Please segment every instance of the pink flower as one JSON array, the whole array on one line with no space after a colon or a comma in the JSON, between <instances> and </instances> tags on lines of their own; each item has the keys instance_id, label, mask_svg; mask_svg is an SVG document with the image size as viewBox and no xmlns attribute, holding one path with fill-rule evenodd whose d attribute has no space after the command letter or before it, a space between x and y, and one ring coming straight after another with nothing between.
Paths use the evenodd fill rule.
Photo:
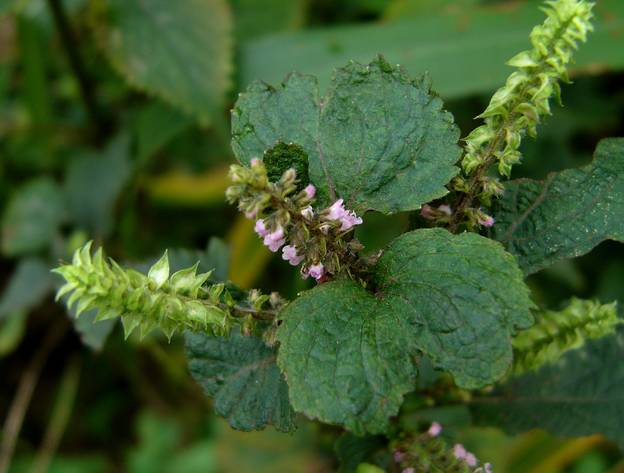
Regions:
<instances>
[{"instance_id":1,"label":"pink flower","mask_svg":"<svg viewBox=\"0 0 624 473\"><path fill-rule=\"evenodd\" d=\"M312 207L309 204L308 206L301 210L301 214L305 219L310 220L313 218L314 214Z\"/></svg>"},{"instance_id":2,"label":"pink flower","mask_svg":"<svg viewBox=\"0 0 624 473\"><path fill-rule=\"evenodd\" d=\"M254 210L247 212L245 212L245 217L249 219L253 219L257 217L257 210L254 209Z\"/></svg>"},{"instance_id":3,"label":"pink flower","mask_svg":"<svg viewBox=\"0 0 624 473\"><path fill-rule=\"evenodd\" d=\"M269 231L266 227L264 220L260 219L256 221L254 228L255 232L261 237L266 237L269 233Z\"/></svg>"},{"instance_id":4,"label":"pink flower","mask_svg":"<svg viewBox=\"0 0 624 473\"><path fill-rule=\"evenodd\" d=\"M484 469L485 473L493 473L492 470L492 465L490 463L486 463L484 466Z\"/></svg>"},{"instance_id":5,"label":"pink flower","mask_svg":"<svg viewBox=\"0 0 624 473\"><path fill-rule=\"evenodd\" d=\"M395 450L393 456L395 462L398 463L402 463L405 458L405 453L399 450Z\"/></svg>"},{"instance_id":6,"label":"pink flower","mask_svg":"<svg viewBox=\"0 0 624 473\"><path fill-rule=\"evenodd\" d=\"M344 199L338 199L329 209L329 213L327 217L330 220L339 220L346 214L346 210L344 207Z\"/></svg>"},{"instance_id":7,"label":"pink flower","mask_svg":"<svg viewBox=\"0 0 624 473\"><path fill-rule=\"evenodd\" d=\"M341 231L346 231L352 228L353 226L362 224L363 222L362 218L357 216L354 212L350 212L343 216L341 220L342 224L340 230Z\"/></svg>"},{"instance_id":8,"label":"pink flower","mask_svg":"<svg viewBox=\"0 0 624 473\"><path fill-rule=\"evenodd\" d=\"M454 456L458 459L465 459L468 452L466 451L465 447L461 444L455 444L453 448L453 452Z\"/></svg>"},{"instance_id":9,"label":"pink flower","mask_svg":"<svg viewBox=\"0 0 624 473\"><path fill-rule=\"evenodd\" d=\"M438 209L440 211L448 216L451 216L452 214L452 210L450 206L445 204L439 206Z\"/></svg>"},{"instance_id":10,"label":"pink flower","mask_svg":"<svg viewBox=\"0 0 624 473\"><path fill-rule=\"evenodd\" d=\"M473 467L475 467L477 464L477 460L474 454L470 452L467 452L464 458L464 459L468 466Z\"/></svg>"},{"instance_id":11,"label":"pink flower","mask_svg":"<svg viewBox=\"0 0 624 473\"><path fill-rule=\"evenodd\" d=\"M433 422L430 427L427 433L430 437L435 437L439 436L442 430L442 426L437 422Z\"/></svg>"},{"instance_id":12,"label":"pink flower","mask_svg":"<svg viewBox=\"0 0 624 473\"><path fill-rule=\"evenodd\" d=\"M402 473L415 473L415 469L411 467L404 469Z\"/></svg>"},{"instance_id":13,"label":"pink flower","mask_svg":"<svg viewBox=\"0 0 624 473\"><path fill-rule=\"evenodd\" d=\"M305 257L297 254L296 246L289 245L285 245L282 250L282 258L290 263L291 265L296 266L300 264Z\"/></svg>"},{"instance_id":14,"label":"pink flower","mask_svg":"<svg viewBox=\"0 0 624 473\"><path fill-rule=\"evenodd\" d=\"M491 227L495 224L495 219L491 216L484 214L483 215L479 217L478 222L480 225L487 227Z\"/></svg>"},{"instance_id":15,"label":"pink flower","mask_svg":"<svg viewBox=\"0 0 624 473\"><path fill-rule=\"evenodd\" d=\"M318 264L311 265L308 270L309 275L318 281L319 280L324 276L325 272L325 271L324 267L322 263L318 263Z\"/></svg>"},{"instance_id":16,"label":"pink flower","mask_svg":"<svg viewBox=\"0 0 624 473\"><path fill-rule=\"evenodd\" d=\"M427 204L426 204L421 207L420 214L425 219L429 220L434 218L432 211L432 207Z\"/></svg>"},{"instance_id":17,"label":"pink flower","mask_svg":"<svg viewBox=\"0 0 624 473\"><path fill-rule=\"evenodd\" d=\"M330 220L336 220L341 222L340 231L346 231L352 228L353 226L361 224L363 222L362 218L358 217L354 211L349 211L344 208L344 203L343 199L339 199L329 208L329 212L327 218Z\"/></svg>"},{"instance_id":18,"label":"pink flower","mask_svg":"<svg viewBox=\"0 0 624 473\"><path fill-rule=\"evenodd\" d=\"M257 158L252 158L250 162L251 167L255 167L259 165L260 164L260 160Z\"/></svg>"},{"instance_id":19,"label":"pink flower","mask_svg":"<svg viewBox=\"0 0 624 473\"><path fill-rule=\"evenodd\" d=\"M316 189L314 185L310 184L308 184L304 189L304 191L306 195L306 197L310 200L314 198L316 194Z\"/></svg>"},{"instance_id":20,"label":"pink flower","mask_svg":"<svg viewBox=\"0 0 624 473\"><path fill-rule=\"evenodd\" d=\"M270 249L270 251L274 252L278 251L281 246L284 245L285 241L283 228L280 226L278 226L275 231L265 234L263 243Z\"/></svg>"}]
</instances>

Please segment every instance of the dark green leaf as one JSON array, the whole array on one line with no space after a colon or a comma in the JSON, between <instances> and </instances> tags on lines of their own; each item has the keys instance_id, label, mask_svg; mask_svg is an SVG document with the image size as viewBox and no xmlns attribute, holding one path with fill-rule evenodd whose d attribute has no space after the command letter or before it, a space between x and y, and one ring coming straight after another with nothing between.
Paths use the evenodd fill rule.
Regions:
<instances>
[{"instance_id":1,"label":"dark green leaf","mask_svg":"<svg viewBox=\"0 0 624 473\"><path fill-rule=\"evenodd\" d=\"M416 370L413 360L422 353L428 356L436 367L451 372L459 386L477 388L492 383L504 375L512 361L512 350L509 336L519 327L527 328L532 321L529 311L532 305L520 271L512 256L506 253L498 243L472 233L453 235L441 228L407 233L390 244L377 265L375 295L353 282L344 281L327 283L303 294L284 309L278 336L281 343L278 362L287 377L293 407L309 416L328 423L343 425L357 434L384 432L389 418L399 410L403 395L416 387Z\"/></svg>"},{"instance_id":2,"label":"dark green leaf","mask_svg":"<svg viewBox=\"0 0 624 473\"><path fill-rule=\"evenodd\" d=\"M349 207L360 211L372 209L387 213L418 209L421 204L443 195L447 192L444 186L458 172L454 164L459 157L458 131L450 114L442 110L442 101L431 93L427 79L410 80L400 68L395 68L379 58L368 65L352 63L336 72L327 97L321 99L315 78L291 74L277 90L265 84L255 83L239 99L233 113L233 149L239 160L247 164L253 157L260 157L279 141L301 145L308 155L310 178L326 201L342 197Z\"/></svg>"},{"instance_id":3,"label":"dark green leaf","mask_svg":"<svg viewBox=\"0 0 624 473\"><path fill-rule=\"evenodd\" d=\"M52 275L50 272L50 267L41 260L37 258L28 258L20 261L15 271L12 275L7 286L2 293L0 299L0 320L12 313L17 312L26 312L38 305L52 290Z\"/></svg>"},{"instance_id":4,"label":"dark green leaf","mask_svg":"<svg viewBox=\"0 0 624 473\"><path fill-rule=\"evenodd\" d=\"M28 183L13 194L2 219L2 252L9 256L13 256L36 252L49 247L64 217L65 212L63 194L55 182L47 178L39 178Z\"/></svg>"},{"instance_id":5,"label":"dark green leaf","mask_svg":"<svg viewBox=\"0 0 624 473\"><path fill-rule=\"evenodd\" d=\"M281 431L290 431L295 428L294 415L288 399L288 387L275 362L276 356L275 350L267 346L261 339L254 337L246 337L234 332L229 338L214 337L201 333L187 333L185 337L189 369L193 377L214 400L214 406L217 414L227 419L233 428L241 430L259 430L270 424Z\"/></svg>"},{"instance_id":6,"label":"dark green leaf","mask_svg":"<svg viewBox=\"0 0 624 473\"><path fill-rule=\"evenodd\" d=\"M286 307L282 314L283 322L278 332L280 343L278 362L287 377L291 401L295 409L323 422L342 425L357 434L384 432L387 427L389 418L397 413L404 395L414 388L417 373L412 359L409 334L389 304L378 300L355 282L343 281L324 284L306 292Z\"/></svg>"},{"instance_id":7,"label":"dark green leaf","mask_svg":"<svg viewBox=\"0 0 624 473\"><path fill-rule=\"evenodd\" d=\"M475 400L472 409L482 424L501 426L511 432L521 432L534 428L543 428L561 436L582 436L600 433L615 441L624 449L624 419L621 415L624 409L624 330L620 329L617 334L587 343L583 348L569 352L556 364L543 367L540 371L515 379L498 389L492 396Z\"/></svg>"},{"instance_id":8,"label":"dark green leaf","mask_svg":"<svg viewBox=\"0 0 624 473\"><path fill-rule=\"evenodd\" d=\"M113 227L114 207L118 197L131 175L131 164L129 160L129 141L127 136L121 135L112 141L103 153L95 153L83 156L73 161L69 166L65 182L65 189L71 217L75 224L88 231L90 235L100 238L105 237L110 233Z\"/></svg>"},{"instance_id":9,"label":"dark green leaf","mask_svg":"<svg viewBox=\"0 0 624 473\"><path fill-rule=\"evenodd\" d=\"M507 60L530 45L528 35L534 26L542 22L545 15L536 8L536 2L512 3L507 9L496 5L471 9L456 8L458 2L453 2L454 8L448 8L446 12L412 17L401 15L398 21L359 25L346 25L275 34L244 45L241 54L242 82L247 85L258 78L274 84L292 70L316 76L323 88L330 83L331 71L351 60L365 62L380 51L393 63L400 63L412 74L430 72L438 92L446 99L491 91L500 86L510 73L510 68L505 65ZM575 56L575 63L572 68L573 74L598 68L617 70L624 67L624 57L618 49L613 47L613 38L624 28L624 3L619 0L601 0L595 20L596 29Z\"/></svg>"},{"instance_id":10,"label":"dark green leaf","mask_svg":"<svg viewBox=\"0 0 624 473\"><path fill-rule=\"evenodd\" d=\"M405 321L413 344L430 358L436 367L451 372L459 385L468 388L477 388L496 381L507 371L512 360L512 350L509 337L518 328L526 328L533 323L529 310L532 306L528 291L514 258L503 250L500 244L472 233L453 235L442 229L411 231L396 239L385 252L377 267L377 293L382 294L394 312Z\"/></svg>"},{"instance_id":11,"label":"dark green leaf","mask_svg":"<svg viewBox=\"0 0 624 473\"><path fill-rule=\"evenodd\" d=\"M583 255L606 239L624 241L624 138L602 140L598 146L593 162L584 167L551 174L545 181L519 180L508 183L503 197L495 213L497 221L493 228L493 236L504 244L508 250L516 256L525 274L531 274L560 260Z\"/></svg>"},{"instance_id":12,"label":"dark green leaf","mask_svg":"<svg viewBox=\"0 0 624 473\"><path fill-rule=\"evenodd\" d=\"M189 0L178 2L163 0L106 0L98 36L102 47L115 69L126 78L132 86L159 96L206 122L222 111L226 91L230 84L232 53L231 28L233 23L226 0Z\"/></svg>"}]
</instances>

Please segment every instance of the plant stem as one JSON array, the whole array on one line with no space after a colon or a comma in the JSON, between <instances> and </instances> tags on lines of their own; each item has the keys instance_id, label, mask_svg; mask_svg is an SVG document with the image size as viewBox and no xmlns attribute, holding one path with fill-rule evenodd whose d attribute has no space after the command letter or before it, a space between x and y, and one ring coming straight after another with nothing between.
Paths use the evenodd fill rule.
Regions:
<instances>
[{"instance_id":1,"label":"plant stem","mask_svg":"<svg viewBox=\"0 0 624 473\"><path fill-rule=\"evenodd\" d=\"M8 471L27 408L30 403L42 369L46 362L50 353L61 339L68 327L68 323L60 321L47 333L43 341L34 355L22 376L13 400L4 423L2 434L2 443L0 447L0 473L5 473Z\"/></svg>"},{"instance_id":2,"label":"plant stem","mask_svg":"<svg viewBox=\"0 0 624 473\"><path fill-rule=\"evenodd\" d=\"M48 0L48 4L54 20L55 26L58 31L62 45L67 55L70 67L78 82L80 91L89 119L92 124L95 134L95 140L100 144L106 136L108 129L108 124L99 110L94 92L94 87L88 75L79 51L77 46L78 42L69 22L61 0Z\"/></svg>"}]
</instances>

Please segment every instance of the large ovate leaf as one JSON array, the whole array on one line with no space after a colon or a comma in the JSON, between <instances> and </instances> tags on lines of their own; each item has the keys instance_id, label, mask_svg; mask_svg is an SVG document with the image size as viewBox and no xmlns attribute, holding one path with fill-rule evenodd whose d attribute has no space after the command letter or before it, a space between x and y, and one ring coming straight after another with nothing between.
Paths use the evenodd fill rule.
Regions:
<instances>
[{"instance_id":1,"label":"large ovate leaf","mask_svg":"<svg viewBox=\"0 0 624 473\"><path fill-rule=\"evenodd\" d=\"M1 251L8 256L14 256L27 254L39 251L49 247L65 216L65 207L64 197L57 184L49 178L39 178L29 182L20 188L12 195L2 219L1 238Z\"/></svg>"},{"instance_id":2,"label":"large ovate leaf","mask_svg":"<svg viewBox=\"0 0 624 473\"><path fill-rule=\"evenodd\" d=\"M450 372L459 386L477 388L492 383L504 375L513 360L510 336L517 327L528 327L532 321L529 310L532 305L515 260L498 243L472 233L453 235L442 229L428 229L407 233L392 242L378 263L375 276L375 293L369 292L356 283L347 281L330 282L306 292L286 307L281 315L283 322L277 333L281 343L278 361L288 380L291 401L295 409L324 422L343 425L357 434L382 432L387 428L388 418L398 412L403 395L416 387L415 357L426 355L436 367Z\"/></svg>"},{"instance_id":3,"label":"large ovate leaf","mask_svg":"<svg viewBox=\"0 0 624 473\"><path fill-rule=\"evenodd\" d=\"M442 229L430 229L408 233L396 239L385 252L377 267L377 291L386 298L396 313L401 315L409 325L410 335L417 349L425 353L437 367L451 372L457 384L466 388L477 388L496 381L506 372L512 362L512 349L509 337L518 328L528 328L533 322L529 292L515 260L496 242L472 233L453 235Z\"/></svg>"},{"instance_id":4,"label":"large ovate leaf","mask_svg":"<svg viewBox=\"0 0 624 473\"><path fill-rule=\"evenodd\" d=\"M544 366L540 371L513 380L501 387L491 396L474 400L472 408L479 421L484 424L500 426L511 432L520 432L534 428L542 428L563 436L582 436L600 433L615 441L624 449L624 419L622 415L624 408L624 332L621 328L618 333L599 340L590 341L582 348L569 352L556 364Z\"/></svg>"},{"instance_id":5,"label":"large ovate leaf","mask_svg":"<svg viewBox=\"0 0 624 473\"><path fill-rule=\"evenodd\" d=\"M417 373L409 348L409 335L388 304L379 301L355 282L344 281L324 284L305 293L289 305L282 314L284 320L279 332L280 347L278 361L288 380L291 401L295 409L323 422L342 425L357 434L383 432L387 427L389 417L396 414L402 402L403 395L413 389Z\"/></svg>"},{"instance_id":6,"label":"large ovate leaf","mask_svg":"<svg viewBox=\"0 0 624 473\"><path fill-rule=\"evenodd\" d=\"M97 33L99 41L106 55L116 70L125 77L130 84L137 88L159 96L176 106L196 116L203 122L208 122L222 110L226 92L230 84L231 65L233 52L231 39L232 19L226 0L189 0L172 2L167 0L100 0L101 20Z\"/></svg>"},{"instance_id":7,"label":"large ovate leaf","mask_svg":"<svg viewBox=\"0 0 624 473\"><path fill-rule=\"evenodd\" d=\"M275 362L276 352L274 348L268 347L260 338L233 333L228 338L216 337L201 333L186 332L185 336L187 355L190 373L208 395L214 398L214 407L217 414L226 418L233 428L241 430L259 430L270 424L281 431L292 431L295 427L294 415L288 399L288 387Z\"/></svg>"},{"instance_id":8,"label":"large ovate leaf","mask_svg":"<svg viewBox=\"0 0 624 473\"><path fill-rule=\"evenodd\" d=\"M624 138L602 140L598 146L593 162L583 167L550 174L546 180L540 181L522 179L508 183L503 197L496 211L496 224L493 228L493 236L504 244L508 250L516 256L525 274L531 274L560 260L583 255L606 239L624 241Z\"/></svg>"},{"instance_id":9,"label":"large ovate leaf","mask_svg":"<svg viewBox=\"0 0 624 473\"><path fill-rule=\"evenodd\" d=\"M451 115L443 110L441 100L430 91L427 79L410 80L402 70L378 58L367 66L353 62L336 72L326 97L320 97L315 77L292 74L277 88L256 82L240 97L232 113L233 149L239 160L247 164L253 157L260 157L278 142L297 143L308 153L310 178L326 201L342 197L350 207L360 211L372 209L386 213L418 209L422 204L446 193L445 185L458 171L454 165L459 157L458 132Z\"/></svg>"}]
</instances>

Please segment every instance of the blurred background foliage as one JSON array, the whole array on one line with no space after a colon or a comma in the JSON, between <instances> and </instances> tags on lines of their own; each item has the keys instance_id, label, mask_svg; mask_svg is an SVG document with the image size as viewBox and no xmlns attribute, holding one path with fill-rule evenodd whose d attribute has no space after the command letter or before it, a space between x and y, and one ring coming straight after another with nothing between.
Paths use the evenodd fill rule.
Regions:
<instances>
[{"instance_id":1,"label":"blurred background foliage","mask_svg":"<svg viewBox=\"0 0 624 473\"><path fill-rule=\"evenodd\" d=\"M142 268L169 247L175 266L199 261L205 269L216 267L218 277L249 287L277 290L290 298L305 286L295 272L261 246L248 222L224 202L228 165L233 160L229 145L229 111L239 91L258 78L276 84L291 70L315 74L325 86L333 69L351 60L370 61L378 52L415 74L427 71L465 134L474 126L473 117L483 110L491 94L509 72L504 60L527 46L529 29L541 20L537 0L0 0L0 364L3 381L0 390L0 417L3 423L0 451L0 472L68 473L313 472L339 471L333 446L339 431L303 421L294 436L275 432L239 433L212 415L210 402L187 374L181 339L168 342L158 335L124 342L120 327L109 321L92 324L93 313L75 322L51 296L59 282L48 271L89 238L104 246L112 257ZM541 127L539 140L524 143L525 164L517 168L517 176L542 177L551 171L585 164L600 138L624 135L624 1L597 0L596 31L579 53L572 75L575 84L563 87L564 105ZM624 473L622 454L602 438L558 439L537 431L512 438L497 430L472 428L466 411L450 412L445 424L456 426L457 437L482 458L493 462L496 473ZM545 308L557 308L572 295L624 301L624 251L622 245L606 242L590 254L530 277L535 301ZM406 214L387 217L370 214L358 235L370 251L381 246L409 226Z\"/></svg>"}]
</instances>

